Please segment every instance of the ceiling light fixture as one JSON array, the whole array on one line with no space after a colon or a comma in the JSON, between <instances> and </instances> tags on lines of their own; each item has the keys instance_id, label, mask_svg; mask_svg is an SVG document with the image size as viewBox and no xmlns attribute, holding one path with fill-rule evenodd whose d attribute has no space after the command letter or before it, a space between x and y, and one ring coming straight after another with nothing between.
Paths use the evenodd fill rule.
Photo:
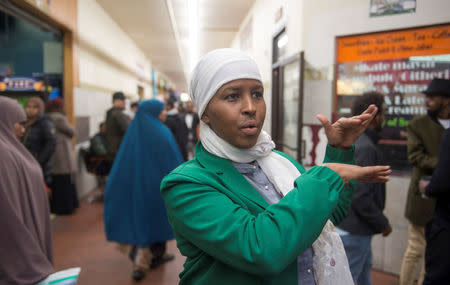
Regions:
<instances>
[{"instance_id":1,"label":"ceiling light fixture","mask_svg":"<svg viewBox=\"0 0 450 285\"><path fill-rule=\"evenodd\" d=\"M180 101L183 102L188 102L190 100L190 96L186 93L184 93L184 92L180 94Z\"/></svg>"}]
</instances>

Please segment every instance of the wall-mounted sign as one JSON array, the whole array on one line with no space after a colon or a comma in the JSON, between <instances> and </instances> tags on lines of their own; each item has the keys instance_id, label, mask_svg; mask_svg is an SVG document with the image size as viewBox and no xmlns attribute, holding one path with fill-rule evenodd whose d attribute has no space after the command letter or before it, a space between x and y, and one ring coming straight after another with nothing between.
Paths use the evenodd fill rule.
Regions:
<instances>
[{"instance_id":1,"label":"wall-mounted sign","mask_svg":"<svg viewBox=\"0 0 450 285\"><path fill-rule=\"evenodd\" d=\"M0 91L15 91L19 92L28 91L41 91L44 89L44 85L43 81L39 78L29 77L4 77L0 78Z\"/></svg>"},{"instance_id":2,"label":"wall-mounted sign","mask_svg":"<svg viewBox=\"0 0 450 285\"><path fill-rule=\"evenodd\" d=\"M414 13L416 9L416 0L370 0L370 17L389 15L408 13Z\"/></svg>"},{"instance_id":3,"label":"wall-mounted sign","mask_svg":"<svg viewBox=\"0 0 450 285\"><path fill-rule=\"evenodd\" d=\"M349 116L351 111L351 105L355 97L367 91L378 91L385 94L386 112L386 119L382 134L383 138L381 143L392 167L396 170L405 171L410 169L406 152L406 127L411 119L415 116L427 113L424 104L424 95L420 93L426 89L427 84L434 78L441 78L450 79L450 24L437 26L411 29L398 31L382 32L362 35L338 37L336 41L336 94L334 112L335 117Z\"/></svg>"}]
</instances>

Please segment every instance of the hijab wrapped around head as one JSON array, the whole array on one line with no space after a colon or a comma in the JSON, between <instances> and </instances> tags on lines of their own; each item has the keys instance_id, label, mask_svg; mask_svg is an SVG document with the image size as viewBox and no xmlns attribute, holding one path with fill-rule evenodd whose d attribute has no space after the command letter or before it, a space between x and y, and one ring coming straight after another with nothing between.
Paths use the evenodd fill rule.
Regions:
<instances>
[{"instance_id":1,"label":"hijab wrapped around head","mask_svg":"<svg viewBox=\"0 0 450 285\"><path fill-rule=\"evenodd\" d=\"M27 104L31 103L36 105L39 111L39 115L43 113L44 113L45 109L45 105L43 100L42 98L37 96L32 96L34 97L29 98L26 103Z\"/></svg>"},{"instance_id":2,"label":"hijab wrapped around head","mask_svg":"<svg viewBox=\"0 0 450 285\"><path fill-rule=\"evenodd\" d=\"M261 76L258 68L254 60L244 53L238 50L229 48L217 49L205 55L197 65L192 74L190 84L190 95L193 102L197 106L199 117L201 118L209 102L222 85L234 80L241 79L254 79L262 82Z\"/></svg>"},{"instance_id":3,"label":"hijab wrapped around head","mask_svg":"<svg viewBox=\"0 0 450 285\"><path fill-rule=\"evenodd\" d=\"M148 100L140 103L135 117L130 124L122 141L107 182L105 193L105 202L104 216L106 237L110 241L147 247L156 242L162 242L173 238L172 230L169 224L163 200L160 194L160 184L163 177L183 162L179 148L170 130L160 121L158 117L164 107L164 103L157 100Z\"/></svg>"},{"instance_id":4,"label":"hijab wrapped around head","mask_svg":"<svg viewBox=\"0 0 450 285\"><path fill-rule=\"evenodd\" d=\"M14 124L26 121L26 116L24 111L16 101L0 95L0 171L1 175L0 184L0 227L3 231L0 235L0 281L4 281L8 284L36 284L53 272L52 261L52 251L51 232L48 202L41 169L38 163L34 158L15 136L13 130Z\"/></svg>"},{"instance_id":5,"label":"hijab wrapped around head","mask_svg":"<svg viewBox=\"0 0 450 285\"><path fill-rule=\"evenodd\" d=\"M254 60L244 53L235 49L226 48L212 51L204 56L199 62L193 72L190 83L190 95L194 105L198 108L199 117L201 118L209 102L223 85L234 80L243 79L254 79L262 82L261 76L258 68ZM261 131L256 144L251 149L240 149L228 143L219 136L206 124L200 120L200 140L205 149L217 156L238 162L247 163L270 154L275 146L271 138L265 131Z\"/></svg>"},{"instance_id":6,"label":"hijab wrapped around head","mask_svg":"<svg viewBox=\"0 0 450 285\"><path fill-rule=\"evenodd\" d=\"M294 188L294 181L301 175L299 171L288 159L273 151L275 144L266 132L261 132L255 145L247 149L238 148L225 141L206 124L200 120L200 141L204 148L210 153L222 158L241 163L248 163L256 160L264 173L283 197ZM262 81L256 63L248 56L239 50L229 49L219 49L206 54L199 62L193 72L190 85L190 95L193 102L196 106L201 117L210 101L216 93L224 84L237 79L254 79ZM342 243L331 221L327 221L321 234L312 245L314 251L313 264L317 285L330 284L336 280L347 280L346 284L352 284L352 279ZM325 261L329 259L330 251L337 264L330 266Z\"/></svg>"},{"instance_id":7,"label":"hijab wrapped around head","mask_svg":"<svg viewBox=\"0 0 450 285\"><path fill-rule=\"evenodd\" d=\"M26 120L24 123L24 127L27 129L35 123L44 112L45 110L45 104L41 97L35 96L32 97L27 100L27 101L25 106L29 104L33 104L36 105L39 111L39 114L35 117L30 118L26 118Z\"/></svg>"}]
</instances>

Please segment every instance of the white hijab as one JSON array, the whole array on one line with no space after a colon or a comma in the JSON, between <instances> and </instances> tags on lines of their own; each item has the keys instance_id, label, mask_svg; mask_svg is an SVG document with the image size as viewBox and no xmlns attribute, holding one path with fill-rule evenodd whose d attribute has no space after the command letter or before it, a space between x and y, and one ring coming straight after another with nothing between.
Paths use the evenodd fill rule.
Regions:
<instances>
[{"instance_id":1,"label":"white hijab","mask_svg":"<svg viewBox=\"0 0 450 285\"><path fill-rule=\"evenodd\" d=\"M204 148L209 152L215 155L235 162L248 163L256 160L261 168L268 178L274 185L278 192L284 196L294 188L294 181L301 175L297 168L287 159L273 151L275 144L265 131L261 131L256 144L248 149L237 148L221 138L204 122L200 120L200 140ZM190 84L190 96L194 104L198 109L199 117L201 118L209 102L221 86L231 81L239 79L255 79L262 82L259 70L254 60L244 53L235 49L219 49L206 54L198 63L192 74ZM314 252L313 263L317 285L334 284L352 284L352 279L342 243L332 223L328 221L319 237L312 245ZM341 282L336 283L339 279Z\"/></svg>"}]
</instances>

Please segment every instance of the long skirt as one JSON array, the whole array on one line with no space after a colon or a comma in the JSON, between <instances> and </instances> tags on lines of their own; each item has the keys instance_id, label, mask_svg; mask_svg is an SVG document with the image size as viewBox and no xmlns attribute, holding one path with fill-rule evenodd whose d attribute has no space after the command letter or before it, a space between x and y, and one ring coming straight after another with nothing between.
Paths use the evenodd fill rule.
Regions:
<instances>
[{"instance_id":1,"label":"long skirt","mask_svg":"<svg viewBox=\"0 0 450 285\"><path fill-rule=\"evenodd\" d=\"M60 215L65 215L72 214L79 206L79 202L76 189L73 178L70 174L63 174L61 175L53 175L52 183L50 188L51 192L50 205L52 213Z\"/></svg>"}]
</instances>

